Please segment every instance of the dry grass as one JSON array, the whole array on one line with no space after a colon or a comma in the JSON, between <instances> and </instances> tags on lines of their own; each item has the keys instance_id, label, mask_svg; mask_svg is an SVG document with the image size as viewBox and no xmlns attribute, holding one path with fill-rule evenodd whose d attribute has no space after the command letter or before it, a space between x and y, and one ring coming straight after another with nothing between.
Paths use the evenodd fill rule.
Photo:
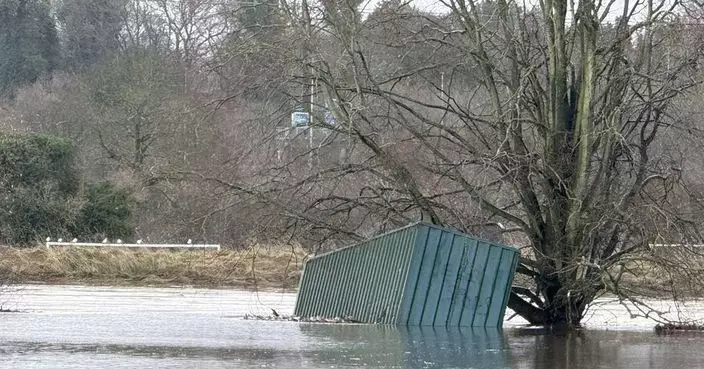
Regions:
<instances>
[{"instance_id":1,"label":"dry grass","mask_svg":"<svg viewBox=\"0 0 704 369\"><path fill-rule=\"evenodd\" d=\"M72 247L68 248L17 248L5 247L0 249L0 275L9 275L13 281L20 283L39 282L155 286L189 285L207 287L220 287L293 289L297 287L305 251L298 247L284 246L255 246L240 250L193 250L113 249Z\"/></svg>"},{"instance_id":2,"label":"dry grass","mask_svg":"<svg viewBox=\"0 0 704 369\"><path fill-rule=\"evenodd\" d=\"M612 274L617 275L619 271L623 272L619 287L624 288L633 296L641 296L657 298L699 298L704 296L704 250L694 249L683 249L662 247L643 251L625 258L622 264L613 268Z\"/></svg>"}]
</instances>

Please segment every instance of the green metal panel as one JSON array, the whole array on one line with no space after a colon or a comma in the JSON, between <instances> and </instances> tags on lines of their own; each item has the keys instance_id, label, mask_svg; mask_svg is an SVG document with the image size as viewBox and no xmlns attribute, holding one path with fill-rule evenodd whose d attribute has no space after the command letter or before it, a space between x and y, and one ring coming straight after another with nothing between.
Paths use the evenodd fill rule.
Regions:
<instances>
[{"instance_id":1,"label":"green metal panel","mask_svg":"<svg viewBox=\"0 0 704 369\"><path fill-rule=\"evenodd\" d=\"M409 317L407 323L411 325L421 325L432 277L432 271L434 266L442 232L437 229L432 228L428 230L428 236L424 245L416 245L416 247L424 247L423 257L420 264L420 269L418 273L418 278L416 283L413 287L414 289Z\"/></svg>"},{"instance_id":2,"label":"green metal panel","mask_svg":"<svg viewBox=\"0 0 704 369\"><path fill-rule=\"evenodd\" d=\"M456 285L450 310L450 315L447 324L449 326L459 326L467 298L468 287L472 268L475 259L477 248L477 239L466 238L464 241L465 243L465 254L462 258L459 272L459 279Z\"/></svg>"},{"instance_id":3,"label":"green metal panel","mask_svg":"<svg viewBox=\"0 0 704 369\"><path fill-rule=\"evenodd\" d=\"M420 325L434 325L435 316L438 311L440 296L445 280L445 273L454 235L448 232L442 232L435 257L430 275L430 283L423 313L422 319Z\"/></svg>"},{"instance_id":4,"label":"green metal panel","mask_svg":"<svg viewBox=\"0 0 704 369\"><path fill-rule=\"evenodd\" d=\"M416 235L413 246L413 253L407 274L406 285L403 292L403 298L399 306L397 323L400 325L409 325L413 303L415 299L415 294L420 276L421 265L425 254L427 241L429 236L430 228L428 227L419 226Z\"/></svg>"},{"instance_id":5,"label":"green metal panel","mask_svg":"<svg viewBox=\"0 0 704 369\"><path fill-rule=\"evenodd\" d=\"M465 295L465 300L460 323L461 326L472 326L474 318L474 313L477 308L481 286L483 282L484 272L489 254L489 248L482 242L477 242L476 246L477 248L475 257L470 272L469 282L467 291Z\"/></svg>"},{"instance_id":6,"label":"green metal panel","mask_svg":"<svg viewBox=\"0 0 704 369\"><path fill-rule=\"evenodd\" d=\"M489 254L484 271L484 275L480 289L480 293L478 298L473 320L472 326L485 326L494 291L494 285L502 251L502 249L498 247L490 247Z\"/></svg>"},{"instance_id":7,"label":"green metal panel","mask_svg":"<svg viewBox=\"0 0 704 369\"><path fill-rule=\"evenodd\" d=\"M512 272L515 268L514 259L517 255L517 253L510 250L502 249L500 257L500 261L497 267L497 271L491 300L484 326L500 326L502 322L505 311L506 298L510 292L510 285L506 285L504 281L508 280L510 277L512 280Z\"/></svg>"},{"instance_id":8,"label":"green metal panel","mask_svg":"<svg viewBox=\"0 0 704 369\"><path fill-rule=\"evenodd\" d=\"M505 311L510 297L511 289L512 285L518 265L520 261L520 252L515 252L513 256L512 265L510 269L510 273L507 279L509 281L506 288L504 300L502 305L500 314L499 315L502 320L505 315ZM498 324L501 325L501 323Z\"/></svg>"},{"instance_id":9,"label":"green metal panel","mask_svg":"<svg viewBox=\"0 0 704 369\"><path fill-rule=\"evenodd\" d=\"M479 241L462 233L426 224L414 224L343 249L314 257L305 264L294 314L302 316L350 316L361 322L408 325L463 326L499 326L502 321L518 259L517 250L506 246Z\"/></svg>"},{"instance_id":10,"label":"green metal panel","mask_svg":"<svg viewBox=\"0 0 704 369\"><path fill-rule=\"evenodd\" d=\"M454 295L456 286L461 277L460 273L464 254L466 250L465 243L465 238L459 235L453 235L453 239L445 273L443 286L438 301L438 307L433 325L440 326L448 326L448 321L453 304Z\"/></svg>"},{"instance_id":11,"label":"green metal panel","mask_svg":"<svg viewBox=\"0 0 704 369\"><path fill-rule=\"evenodd\" d=\"M396 315L407 277L408 266L411 259L417 227L410 226L369 240L356 245L314 257L306 262L300 283L299 292L294 311L296 315L309 317L314 316L336 317L349 316L364 322L376 323L395 324Z\"/></svg>"}]
</instances>

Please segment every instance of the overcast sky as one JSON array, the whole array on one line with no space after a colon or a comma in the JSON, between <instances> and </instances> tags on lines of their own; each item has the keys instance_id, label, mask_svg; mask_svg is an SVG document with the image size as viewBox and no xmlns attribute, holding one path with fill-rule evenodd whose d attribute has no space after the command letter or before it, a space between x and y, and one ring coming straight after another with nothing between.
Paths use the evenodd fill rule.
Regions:
<instances>
[{"instance_id":1,"label":"overcast sky","mask_svg":"<svg viewBox=\"0 0 704 369\"><path fill-rule=\"evenodd\" d=\"M441 13L448 10L439 0L413 0L412 4L420 10L437 13ZM612 21L622 14L625 0L615 0L615 1L608 10L606 21ZM636 14L640 13L641 14L645 13L646 6L644 0L629 0L629 7L638 6ZM362 12L367 13L371 13L382 0L368 0L363 6ZM602 0L604 3L599 11L600 15L607 11L606 6L608 0ZM525 7L529 7L531 3L537 3L537 0L525 1ZM639 21L642 20L642 16L635 18ZM672 0L663 0L669 2ZM658 2L662 0L654 0Z\"/></svg>"}]
</instances>

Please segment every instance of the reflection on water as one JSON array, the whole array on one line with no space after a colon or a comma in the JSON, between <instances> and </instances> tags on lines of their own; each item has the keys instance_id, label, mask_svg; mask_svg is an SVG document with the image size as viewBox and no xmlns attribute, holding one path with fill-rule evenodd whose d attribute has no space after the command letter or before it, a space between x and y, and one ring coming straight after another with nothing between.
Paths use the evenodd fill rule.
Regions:
<instances>
[{"instance_id":1,"label":"reflection on water","mask_svg":"<svg viewBox=\"0 0 704 369\"><path fill-rule=\"evenodd\" d=\"M519 368L572 368L576 369L609 368L700 368L704 360L704 354L701 349L704 339L704 335L657 336L650 332L598 331L589 331L559 335L531 334L521 331L514 331L508 338L508 342L511 347L512 367Z\"/></svg>"},{"instance_id":2,"label":"reflection on water","mask_svg":"<svg viewBox=\"0 0 704 369\"><path fill-rule=\"evenodd\" d=\"M431 327L411 327L401 333L402 341L406 343L409 354L407 362L409 368L423 368L427 367L426 363L437 363L446 368L452 367L465 368L470 363L473 368L502 368L508 365L510 351L503 333L500 329L484 329L480 328L464 329L439 329Z\"/></svg>"},{"instance_id":3,"label":"reflection on water","mask_svg":"<svg viewBox=\"0 0 704 369\"><path fill-rule=\"evenodd\" d=\"M243 314L264 313L272 307L283 314L290 314L295 296L291 294L182 289L127 289L55 286L33 286L14 296L7 297L22 313L0 314L0 368L353 368L357 367L386 368L649 368L694 368L704 361L704 335L655 336L650 329L635 331L588 330L579 333L549 334L536 329L453 329L426 327L402 327L336 324L322 324L242 320ZM613 322L615 309L607 314L601 313Z\"/></svg>"},{"instance_id":4,"label":"reflection on water","mask_svg":"<svg viewBox=\"0 0 704 369\"><path fill-rule=\"evenodd\" d=\"M313 326L300 328L310 337L335 337L344 349L337 351L327 351L321 356L316 357L316 363L341 367L346 367L357 365L371 367L426 368L524 368L528 369L567 368L581 369L604 368L700 368L704 359L704 335L696 334L661 337L649 332L633 332L596 330L574 333L552 334L536 329L510 329L502 330L480 329L449 329L426 327L414 327L406 328L349 326L343 327Z\"/></svg>"},{"instance_id":5,"label":"reflection on water","mask_svg":"<svg viewBox=\"0 0 704 369\"><path fill-rule=\"evenodd\" d=\"M352 325L303 325L299 328L313 342L332 338L334 342L327 342L311 355L311 362L327 367L363 366L372 367L405 368L467 368L469 362L473 368L502 368L507 366L508 350L506 339L502 331L498 329L469 328L465 329L453 328L374 326Z\"/></svg>"}]
</instances>

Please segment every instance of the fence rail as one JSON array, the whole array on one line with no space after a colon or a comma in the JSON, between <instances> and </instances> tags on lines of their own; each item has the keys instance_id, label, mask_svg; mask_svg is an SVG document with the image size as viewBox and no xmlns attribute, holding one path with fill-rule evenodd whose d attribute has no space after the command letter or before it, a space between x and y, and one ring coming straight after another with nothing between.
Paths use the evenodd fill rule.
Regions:
<instances>
[{"instance_id":1,"label":"fence rail","mask_svg":"<svg viewBox=\"0 0 704 369\"><path fill-rule=\"evenodd\" d=\"M190 249L213 249L220 250L221 246L218 244L153 244L139 243L141 244L133 243L95 243L73 242L46 242L46 247L49 248L56 246L67 246L90 247L111 247L144 248L167 248Z\"/></svg>"},{"instance_id":2,"label":"fence rail","mask_svg":"<svg viewBox=\"0 0 704 369\"><path fill-rule=\"evenodd\" d=\"M704 247L704 244L649 244L650 249L651 248L656 247L690 247L697 248Z\"/></svg>"}]
</instances>

